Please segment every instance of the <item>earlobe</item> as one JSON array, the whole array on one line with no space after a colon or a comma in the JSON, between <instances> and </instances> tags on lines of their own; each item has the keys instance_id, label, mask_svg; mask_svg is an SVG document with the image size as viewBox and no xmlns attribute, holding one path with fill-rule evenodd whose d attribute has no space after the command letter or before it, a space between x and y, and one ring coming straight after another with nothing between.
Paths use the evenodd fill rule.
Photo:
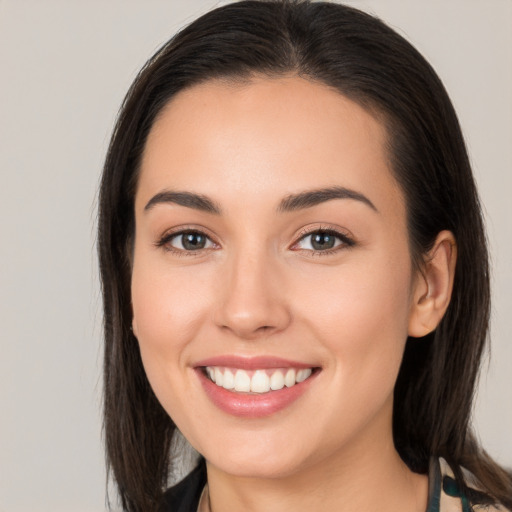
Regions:
<instances>
[{"instance_id":1,"label":"earlobe","mask_svg":"<svg viewBox=\"0 0 512 512\"><path fill-rule=\"evenodd\" d=\"M443 231L438 234L433 247L425 257L424 263L418 273L414 287L409 322L408 335L414 337L422 337L433 331L438 325L445 313L450 301L453 286L456 263L456 243L453 234L449 231Z\"/></svg>"},{"instance_id":2,"label":"earlobe","mask_svg":"<svg viewBox=\"0 0 512 512\"><path fill-rule=\"evenodd\" d=\"M131 330L135 337L136 338L138 337L137 330L138 330L137 325L137 323L135 317L132 317L132 321Z\"/></svg>"}]
</instances>

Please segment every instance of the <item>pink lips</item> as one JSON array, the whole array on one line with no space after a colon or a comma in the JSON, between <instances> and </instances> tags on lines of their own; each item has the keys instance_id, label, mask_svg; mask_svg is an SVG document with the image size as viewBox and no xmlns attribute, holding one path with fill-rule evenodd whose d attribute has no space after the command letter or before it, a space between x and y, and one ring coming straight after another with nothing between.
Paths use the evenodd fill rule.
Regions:
<instances>
[{"instance_id":1,"label":"pink lips","mask_svg":"<svg viewBox=\"0 0 512 512\"><path fill-rule=\"evenodd\" d=\"M263 356L249 357L243 357L231 355L227 355L223 356L218 356L199 361L194 365L197 367L215 366L224 367L234 367L246 370L253 370L265 368L285 368L289 367L298 368L308 368L312 367L311 365L276 357Z\"/></svg>"},{"instance_id":2,"label":"pink lips","mask_svg":"<svg viewBox=\"0 0 512 512\"><path fill-rule=\"evenodd\" d=\"M210 358L200 361L195 364L196 373L207 395L214 404L223 411L234 416L249 418L258 418L268 416L284 409L300 398L310 385L319 372L315 372L308 379L293 386L266 393L258 394L229 391L215 384L205 375L204 368L208 366L213 367L227 367L248 370L280 368L291 368L302 369L311 368L312 365L275 357L264 356L248 358L228 355Z\"/></svg>"}]
</instances>

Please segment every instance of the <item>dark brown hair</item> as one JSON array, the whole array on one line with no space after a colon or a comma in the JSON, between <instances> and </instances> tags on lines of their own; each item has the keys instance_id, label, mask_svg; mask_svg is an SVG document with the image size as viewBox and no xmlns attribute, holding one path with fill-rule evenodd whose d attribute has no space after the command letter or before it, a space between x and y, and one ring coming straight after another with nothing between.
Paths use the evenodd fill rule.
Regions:
<instances>
[{"instance_id":1,"label":"dark brown hair","mask_svg":"<svg viewBox=\"0 0 512 512\"><path fill-rule=\"evenodd\" d=\"M478 197L458 119L442 83L426 60L402 37L378 19L350 7L324 2L284 0L280 1L242 1L214 9L185 28L160 49L141 70L124 100L107 154L100 190L98 243L104 307L105 356L104 363L104 428L108 468L116 483L125 511L156 511L172 463L171 442L176 429L151 390L142 365L137 341L131 332L130 253L134 229L134 198L141 154L156 116L178 91L210 79L246 80L256 74L272 77L293 74L331 86L378 116L387 126L391 166L406 198L411 255L418 266L441 230L452 230L457 242L458 258L451 304L437 329L425 338L408 340L395 391L393 427L395 445L404 461L416 472L427 472L429 456L443 456L453 467L465 466L477 476L491 496L512 508L511 477L480 449L470 431L472 402L488 329L490 301L487 247Z\"/></svg>"}]
</instances>

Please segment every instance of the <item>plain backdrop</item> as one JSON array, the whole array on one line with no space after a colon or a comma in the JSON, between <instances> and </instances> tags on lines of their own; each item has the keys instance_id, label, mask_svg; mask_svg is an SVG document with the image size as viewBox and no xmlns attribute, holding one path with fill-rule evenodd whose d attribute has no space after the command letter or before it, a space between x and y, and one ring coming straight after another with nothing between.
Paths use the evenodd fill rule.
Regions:
<instances>
[{"instance_id":1,"label":"plain backdrop","mask_svg":"<svg viewBox=\"0 0 512 512\"><path fill-rule=\"evenodd\" d=\"M212 0L0 0L0 330L0 512L80 512L105 510L105 476L101 436L101 309L95 249L96 194L101 167L116 113L127 88L146 59L178 29L217 4ZM379 15L419 48L440 74L453 100L461 120L485 207L493 260L492 358L484 368L474 415L478 434L490 453L505 464L512 467L512 344L510 340L512 300L512 9L512 0L353 0L348 3Z\"/></svg>"}]
</instances>

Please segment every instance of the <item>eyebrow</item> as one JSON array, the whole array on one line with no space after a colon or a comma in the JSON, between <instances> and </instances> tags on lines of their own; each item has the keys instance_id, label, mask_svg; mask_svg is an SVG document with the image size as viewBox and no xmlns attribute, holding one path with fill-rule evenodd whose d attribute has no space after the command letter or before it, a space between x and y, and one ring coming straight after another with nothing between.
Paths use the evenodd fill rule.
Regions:
<instances>
[{"instance_id":1,"label":"eyebrow","mask_svg":"<svg viewBox=\"0 0 512 512\"><path fill-rule=\"evenodd\" d=\"M343 187L336 186L332 187L306 191L296 194L289 195L282 200L278 208L278 212L289 212L312 207L327 201L335 199L349 199L359 201L365 204L377 213L378 210L369 198L359 192Z\"/></svg>"},{"instance_id":2,"label":"eyebrow","mask_svg":"<svg viewBox=\"0 0 512 512\"><path fill-rule=\"evenodd\" d=\"M281 213L295 211L312 207L325 202L335 199L349 199L359 201L368 206L377 213L378 211L374 204L364 195L356 191L343 187L334 186L325 188L310 190L286 196L279 204L277 211ZM168 191L167 190L158 193L149 200L144 209L146 212L159 204L172 203L217 215L221 215L221 209L219 205L206 196L190 192L182 191Z\"/></svg>"},{"instance_id":3,"label":"eyebrow","mask_svg":"<svg viewBox=\"0 0 512 512\"><path fill-rule=\"evenodd\" d=\"M144 208L146 212L158 204L172 203L213 214L220 215L221 211L220 207L213 201L204 195L188 192L166 191L162 191L151 198Z\"/></svg>"}]
</instances>

